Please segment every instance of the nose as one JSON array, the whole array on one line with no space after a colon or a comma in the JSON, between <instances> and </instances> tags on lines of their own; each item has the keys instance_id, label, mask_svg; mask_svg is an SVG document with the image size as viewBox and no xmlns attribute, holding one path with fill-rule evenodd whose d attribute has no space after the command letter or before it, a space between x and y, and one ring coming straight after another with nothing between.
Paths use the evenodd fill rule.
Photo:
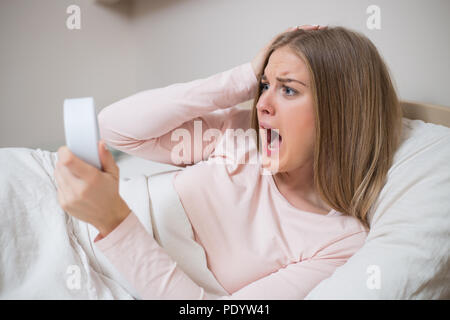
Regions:
<instances>
[{"instance_id":1,"label":"nose","mask_svg":"<svg viewBox=\"0 0 450 320\"><path fill-rule=\"evenodd\" d=\"M260 96L258 102L256 106L257 109L259 114L265 116L273 116L275 112L274 104L272 100L271 93L267 91Z\"/></svg>"}]
</instances>

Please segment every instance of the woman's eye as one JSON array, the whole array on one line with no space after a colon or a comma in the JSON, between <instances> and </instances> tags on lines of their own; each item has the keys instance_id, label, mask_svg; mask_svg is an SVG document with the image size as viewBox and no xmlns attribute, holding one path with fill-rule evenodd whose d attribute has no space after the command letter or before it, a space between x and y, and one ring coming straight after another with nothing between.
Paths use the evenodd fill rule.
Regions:
<instances>
[{"instance_id":1,"label":"woman's eye","mask_svg":"<svg viewBox=\"0 0 450 320\"><path fill-rule=\"evenodd\" d=\"M293 89L289 87L285 86L283 86L283 89L288 96L292 96L296 94L297 92Z\"/></svg>"},{"instance_id":2,"label":"woman's eye","mask_svg":"<svg viewBox=\"0 0 450 320\"><path fill-rule=\"evenodd\" d=\"M297 94L297 91L291 88L286 86L282 86L282 91L288 96L293 96ZM269 84L267 83L260 83L261 92L263 92L269 89Z\"/></svg>"},{"instance_id":3,"label":"woman's eye","mask_svg":"<svg viewBox=\"0 0 450 320\"><path fill-rule=\"evenodd\" d=\"M261 91L263 91L267 90L269 86L268 83L261 83L260 86L261 87Z\"/></svg>"}]
</instances>

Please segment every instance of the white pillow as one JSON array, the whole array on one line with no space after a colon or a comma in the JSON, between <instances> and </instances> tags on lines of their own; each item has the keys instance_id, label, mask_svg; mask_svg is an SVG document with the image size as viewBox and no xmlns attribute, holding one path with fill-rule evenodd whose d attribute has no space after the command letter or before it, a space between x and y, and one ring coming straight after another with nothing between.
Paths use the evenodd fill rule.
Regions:
<instances>
[{"instance_id":1,"label":"white pillow","mask_svg":"<svg viewBox=\"0 0 450 320\"><path fill-rule=\"evenodd\" d=\"M403 141L395 155L393 164L388 173L388 179L370 215L371 229L363 247L354 254L346 263L337 269L332 276L324 280L310 292L306 299L450 299L450 129L439 125L403 118Z\"/></svg>"}]
</instances>

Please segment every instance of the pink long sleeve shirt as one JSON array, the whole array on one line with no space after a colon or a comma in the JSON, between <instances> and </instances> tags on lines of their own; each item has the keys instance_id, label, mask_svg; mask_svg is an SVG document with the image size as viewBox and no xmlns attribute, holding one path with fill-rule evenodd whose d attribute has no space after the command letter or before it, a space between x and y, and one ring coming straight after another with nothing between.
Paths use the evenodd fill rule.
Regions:
<instances>
[{"instance_id":1,"label":"pink long sleeve shirt","mask_svg":"<svg viewBox=\"0 0 450 320\"><path fill-rule=\"evenodd\" d=\"M132 155L183 167L174 177L173 184L193 228L195 239L205 250L208 266L218 281L229 294L220 299L302 299L321 281L330 276L338 266L343 265L364 243L369 231L356 219L333 210L327 215L302 211L290 204L278 190L271 175L261 174L261 165L249 159L255 159L256 143L236 144L229 143L238 128L246 130L250 127L250 111L235 106L253 98L258 84L249 62L227 71L204 79L141 92L121 100L103 109L99 115L100 136L112 147ZM95 244L136 289L143 299L216 299L187 276L144 228L132 210L127 218L104 238L96 237ZM175 132L191 134L191 151L188 162L179 164L172 151L180 146L180 140L172 137ZM204 139L197 133L201 125L202 133L212 128L223 134L216 139Z\"/></svg>"}]
</instances>

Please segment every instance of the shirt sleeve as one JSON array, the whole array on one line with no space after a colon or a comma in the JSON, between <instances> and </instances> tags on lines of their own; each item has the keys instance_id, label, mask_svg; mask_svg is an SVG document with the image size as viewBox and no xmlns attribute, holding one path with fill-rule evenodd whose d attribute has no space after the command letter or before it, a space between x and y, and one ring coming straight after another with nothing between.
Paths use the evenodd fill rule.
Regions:
<instances>
[{"instance_id":1,"label":"shirt sleeve","mask_svg":"<svg viewBox=\"0 0 450 320\"><path fill-rule=\"evenodd\" d=\"M301 262L293 263L275 272L249 284L230 295L220 297L211 295L187 276L144 228L132 211L127 218L115 229L104 238L95 240L95 244L135 288L140 295L142 299L168 299L177 300L181 299L196 300L226 299L241 300L303 299L318 283L331 275L337 267L344 264L363 244L367 235L366 231L360 231L344 236L323 248L311 258Z\"/></svg>"},{"instance_id":2,"label":"shirt sleeve","mask_svg":"<svg viewBox=\"0 0 450 320\"><path fill-rule=\"evenodd\" d=\"M226 120L237 112L236 105L255 97L257 85L257 80L250 63L247 63L206 78L184 83L174 84L166 87L143 91L118 101L102 109L98 116L99 128L101 138L109 145L120 151L146 159L183 167L207 159L212 152L219 139L210 138L213 141L203 141L201 133L209 129L218 129L222 133L231 124ZM183 143L185 153L180 151L180 143Z\"/></svg>"},{"instance_id":3,"label":"shirt sleeve","mask_svg":"<svg viewBox=\"0 0 450 320\"><path fill-rule=\"evenodd\" d=\"M352 234L346 235L327 246L311 258L295 263L290 264L283 268L244 287L231 295L231 299L275 300L279 299L288 300L300 300L305 298L309 292L323 280L329 277L334 273L335 269L344 264L358 249L362 247L367 236L367 232L363 231L359 231Z\"/></svg>"}]
</instances>

